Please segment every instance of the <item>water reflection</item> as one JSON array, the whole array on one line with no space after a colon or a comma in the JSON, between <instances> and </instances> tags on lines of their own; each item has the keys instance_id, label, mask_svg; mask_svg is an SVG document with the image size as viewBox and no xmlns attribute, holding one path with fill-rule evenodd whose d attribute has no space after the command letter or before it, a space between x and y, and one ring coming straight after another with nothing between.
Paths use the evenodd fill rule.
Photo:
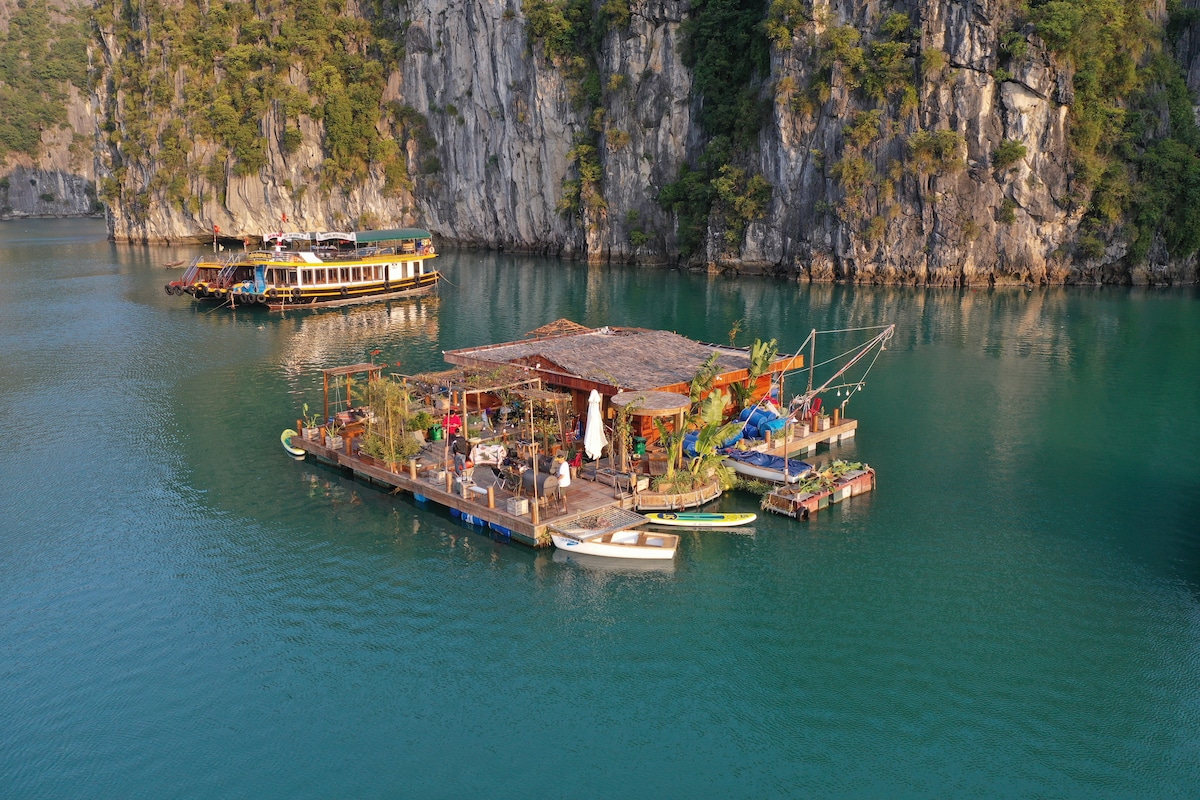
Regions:
<instances>
[{"instance_id":1,"label":"water reflection","mask_svg":"<svg viewBox=\"0 0 1200 800\"><path fill-rule=\"evenodd\" d=\"M551 557L556 564L571 566L600 580L610 576L623 575L638 575L653 574L665 576L673 575L675 571L675 564L673 559L637 559L615 558L568 552L556 548Z\"/></svg>"}]
</instances>

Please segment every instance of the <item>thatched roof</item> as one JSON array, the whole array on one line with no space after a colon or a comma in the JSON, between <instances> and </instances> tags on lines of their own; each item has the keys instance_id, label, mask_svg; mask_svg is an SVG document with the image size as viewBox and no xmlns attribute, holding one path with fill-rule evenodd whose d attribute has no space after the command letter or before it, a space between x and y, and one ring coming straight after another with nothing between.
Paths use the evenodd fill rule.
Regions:
<instances>
[{"instance_id":1,"label":"thatched roof","mask_svg":"<svg viewBox=\"0 0 1200 800\"><path fill-rule=\"evenodd\" d=\"M628 413L634 416L671 416L687 410L691 405L691 400L689 395L678 393L641 390L632 392L624 392L611 396L610 401L614 406L627 408Z\"/></svg>"},{"instance_id":2,"label":"thatched roof","mask_svg":"<svg viewBox=\"0 0 1200 800\"><path fill-rule=\"evenodd\" d=\"M561 317L560 319L542 326L526 334L526 338L541 338L566 334L572 334L590 331L590 329L583 325Z\"/></svg>"},{"instance_id":3,"label":"thatched roof","mask_svg":"<svg viewBox=\"0 0 1200 800\"><path fill-rule=\"evenodd\" d=\"M566 374L600 384L627 389L654 389L688 383L713 352L719 353L718 362L721 374L748 369L751 360L746 350L700 343L671 332L645 329L606 327L523 341L450 351L444 355L450 363L513 363Z\"/></svg>"},{"instance_id":4,"label":"thatched roof","mask_svg":"<svg viewBox=\"0 0 1200 800\"><path fill-rule=\"evenodd\" d=\"M440 390L451 391L495 391L503 389L521 389L540 383L540 379L525 369L503 365L484 367L468 367L403 376L410 382L427 388L432 391Z\"/></svg>"}]
</instances>

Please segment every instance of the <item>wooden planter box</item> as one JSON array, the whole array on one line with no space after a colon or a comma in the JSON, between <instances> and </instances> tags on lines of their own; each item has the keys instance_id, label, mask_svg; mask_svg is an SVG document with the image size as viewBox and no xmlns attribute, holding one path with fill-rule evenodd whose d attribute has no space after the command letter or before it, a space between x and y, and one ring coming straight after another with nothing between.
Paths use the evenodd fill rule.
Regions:
<instances>
[{"instance_id":1,"label":"wooden planter box","mask_svg":"<svg viewBox=\"0 0 1200 800\"><path fill-rule=\"evenodd\" d=\"M715 481L697 489L688 492L678 493L671 493L647 491L638 493L635 502L638 511L678 510L695 507L710 502L721 495L720 484Z\"/></svg>"},{"instance_id":2,"label":"wooden planter box","mask_svg":"<svg viewBox=\"0 0 1200 800\"><path fill-rule=\"evenodd\" d=\"M826 490L818 492L794 492L787 490L778 490L770 493L764 497L762 504L763 509L786 515L795 518L804 518L829 505L832 492Z\"/></svg>"}]
</instances>

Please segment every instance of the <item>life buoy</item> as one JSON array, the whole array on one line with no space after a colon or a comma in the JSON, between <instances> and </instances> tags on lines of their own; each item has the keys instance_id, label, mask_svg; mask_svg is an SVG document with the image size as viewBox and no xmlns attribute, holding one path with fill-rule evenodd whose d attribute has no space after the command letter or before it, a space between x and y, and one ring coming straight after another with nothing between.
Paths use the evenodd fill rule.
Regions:
<instances>
[{"instance_id":1,"label":"life buoy","mask_svg":"<svg viewBox=\"0 0 1200 800\"><path fill-rule=\"evenodd\" d=\"M342 298L346 298L348 296L349 292L348 293L348 288L344 286L342 286L340 292Z\"/></svg>"}]
</instances>

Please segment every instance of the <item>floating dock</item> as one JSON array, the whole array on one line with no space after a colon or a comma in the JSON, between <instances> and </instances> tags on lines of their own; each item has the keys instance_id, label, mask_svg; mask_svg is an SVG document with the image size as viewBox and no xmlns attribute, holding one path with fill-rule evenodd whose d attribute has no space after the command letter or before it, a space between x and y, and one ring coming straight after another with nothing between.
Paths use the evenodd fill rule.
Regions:
<instances>
[{"instance_id":1,"label":"floating dock","mask_svg":"<svg viewBox=\"0 0 1200 800\"><path fill-rule=\"evenodd\" d=\"M368 457L328 448L321 442L294 436L289 443L318 461L350 471L358 477L393 492L406 491L417 497L447 507L451 513L469 523L485 526L500 534L533 547L544 547L551 544L550 529L600 529L627 527L646 522L642 516L634 512L635 494L622 488L620 478L604 468L604 460L594 469L590 464L581 468L566 493L566 508L558 503L553 495L534 498L526 493L514 493L504 488L503 481L488 466L475 466L471 481L460 483L446 467L441 454L442 443L429 444L417 458L397 471Z\"/></svg>"},{"instance_id":2,"label":"floating dock","mask_svg":"<svg viewBox=\"0 0 1200 800\"><path fill-rule=\"evenodd\" d=\"M824 430L812 431L804 435L775 439L762 450L771 455L803 458L814 454L820 444L834 445L855 437L858 423L855 419L843 418L836 424L831 424Z\"/></svg>"}]
</instances>

